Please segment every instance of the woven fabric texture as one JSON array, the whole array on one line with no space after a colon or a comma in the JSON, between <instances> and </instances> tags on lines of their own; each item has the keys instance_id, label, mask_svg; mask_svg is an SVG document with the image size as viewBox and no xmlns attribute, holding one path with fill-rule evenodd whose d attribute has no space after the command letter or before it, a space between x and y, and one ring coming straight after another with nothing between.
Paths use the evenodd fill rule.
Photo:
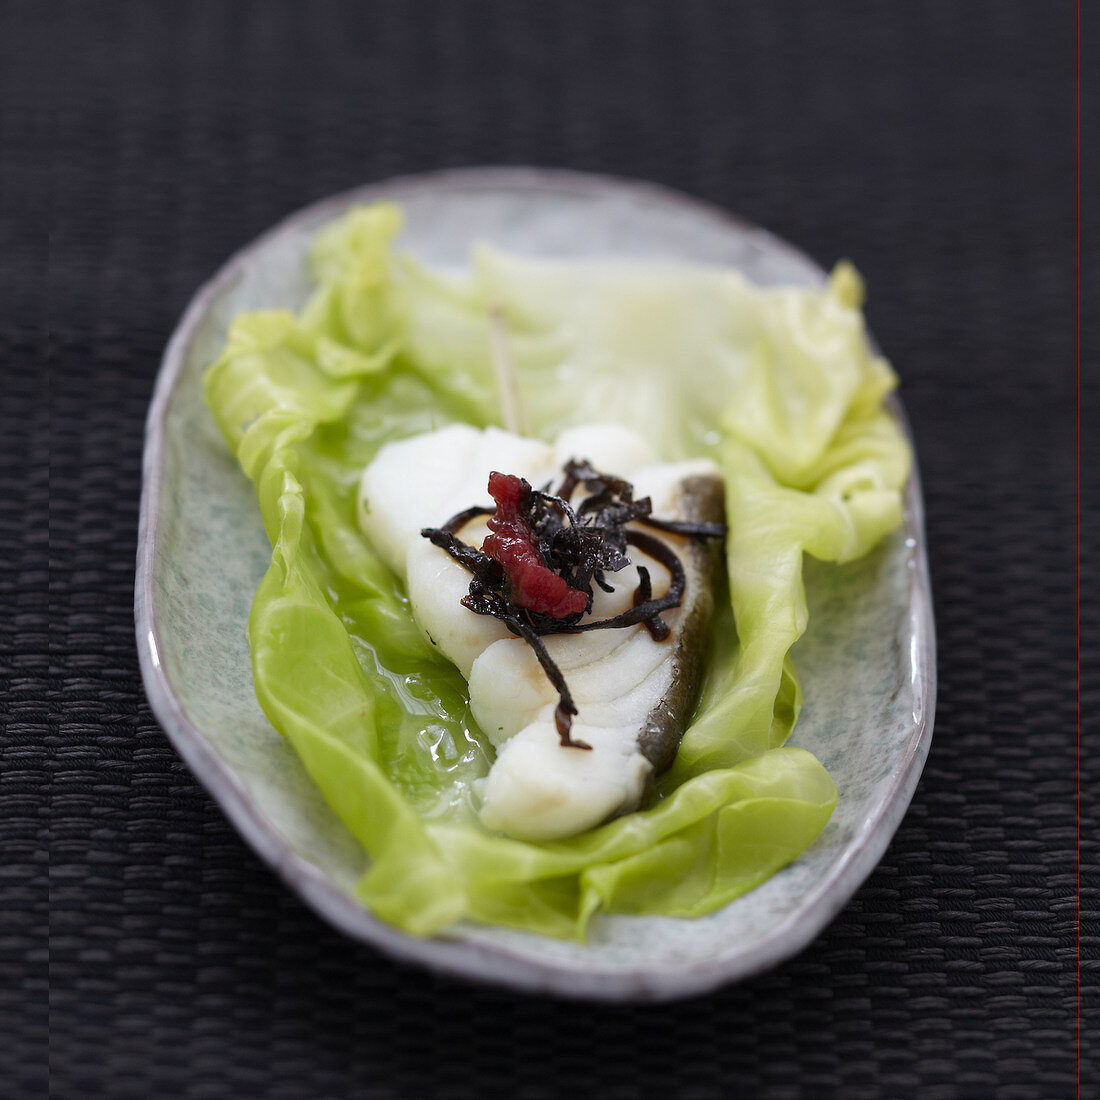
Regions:
<instances>
[{"instance_id":1,"label":"woven fabric texture","mask_svg":"<svg viewBox=\"0 0 1100 1100\"><path fill-rule=\"evenodd\" d=\"M1077 1095L1077 872L1076 857L1074 5L1067 3L526 3L195 3L7 3L0 11L0 403L0 696L3 708L0 898L0 1078L5 1096L44 1096L48 1057L54 1097L607 1097L1063 1098ZM882 863L839 917L806 952L765 976L698 1000L654 1009L551 1003L433 977L342 938L305 909L252 855L170 748L144 701L133 640L132 595L143 420L163 346L189 296L231 251L301 204L361 183L444 166L496 163L559 166L652 179L717 203L794 241L824 264L850 256L868 276L870 324L900 373L923 467L939 642L940 699L931 756L910 810ZM1081 775L1083 1095L1097 1095L1098 763L1086 754ZM1083 274L1095 289L1095 209L1085 211ZM1090 652L1084 654L1086 730L1100 695ZM1086 345L1084 399L1093 409L1097 388ZM1097 641L1095 603L1083 606L1085 637ZM1097 524L1085 517L1084 551L1096 550Z\"/></svg>"}]
</instances>

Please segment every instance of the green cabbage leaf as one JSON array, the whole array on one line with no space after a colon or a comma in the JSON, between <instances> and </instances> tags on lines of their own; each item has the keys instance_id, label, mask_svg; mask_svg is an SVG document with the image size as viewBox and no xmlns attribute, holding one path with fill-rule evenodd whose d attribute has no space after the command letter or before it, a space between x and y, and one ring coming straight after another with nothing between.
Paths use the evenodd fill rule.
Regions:
<instances>
[{"instance_id":1,"label":"green cabbage leaf","mask_svg":"<svg viewBox=\"0 0 1100 1100\"><path fill-rule=\"evenodd\" d=\"M318 234L311 253L316 289L300 313L257 310L234 320L223 352L205 375L206 398L225 439L254 485L273 554L250 611L249 632L256 696L273 725L292 745L333 809L371 858L357 894L377 915L413 935L434 935L465 919L581 939L596 912L694 917L718 909L797 857L822 830L836 804L836 787L811 753L785 745L802 703L790 649L807 627L802 555L843 563L864 554L898 524L910 457L904 437L882 401L896 381L888 365L869 350L862 312L862 285L853 268L841 264L824 287L757 288L733 271L673 264L534 260L477 247L464 278L445 277L392 250L402 212L389 203L353 210ZM548 438L570 423L618 421L647 432L667 460L709 455L722 469L728 498L727 577L714 621L702 696L674 767L661 779L655 804L567 840L535 844L489 834L476 819L476 783L488 770L493 751L470 716L465 680L416 629L401 581L386 567L356 526L355 491L362 470L384 443L460 420L482 427L501 419L489 332L494 325L507 343L530 433Z\"/></svg>"}]
</instances>

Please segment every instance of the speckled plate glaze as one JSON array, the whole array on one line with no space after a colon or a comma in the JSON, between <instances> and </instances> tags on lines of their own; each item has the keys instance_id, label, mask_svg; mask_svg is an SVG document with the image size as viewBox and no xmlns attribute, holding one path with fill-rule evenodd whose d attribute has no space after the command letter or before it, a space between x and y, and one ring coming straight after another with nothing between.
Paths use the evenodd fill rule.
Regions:
<instances>
[{"instance_id":1,"label":"speckled plate glaze","mask_svg":"<svg viewBox=\"0 0 1100 1100\"><path fill-rule=\"evenodd\" d=\"M390 954L447 973L534 992L612 1001L661 1001L696 995L769 968L805 947L843 907L882 856L910 801L929 748L935 697L934 637L919 485L915 473L907 489L905 528L862 561L841 568L806 562L811 627L794 651L807 702L791 741L820 757L840 789L837 810L825 831L802 857L755 890L701 920L607 916L596 920L585 945L466 923L433 940L412 939L376 919L351 893L367 861L255 702L245 631L250 602L271 554L250 485L230 457L201 398L200 374L221 348L231 317L247 308L300 306L309 290L304 253L315 230L353 204L388 198L404 204L407 226L399 246L441 269L461 267L473 238L534 255L670 258L733 265L761 284L822 282L823 271L791 246L716 209L651 185L562 172L527 169L473 169L387 181L331 198L295 214L234 256L194 298L167 347L148 418L136 591L137 640L144 682L154 712L177 750L250 845L304 900L335 927Z\"/></svg>"}]
</instances>

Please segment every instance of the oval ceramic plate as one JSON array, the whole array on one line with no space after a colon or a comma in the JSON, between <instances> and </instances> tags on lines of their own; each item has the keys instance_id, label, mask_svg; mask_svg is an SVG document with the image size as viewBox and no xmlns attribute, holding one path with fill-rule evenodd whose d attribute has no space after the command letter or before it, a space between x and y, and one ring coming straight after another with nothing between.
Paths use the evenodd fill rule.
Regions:
<instances>
[{"instance_id":1,"label":"oval ceramic plate","mask_svg":"<svg viewBox=\"0 0 1100 1100\"><path fill-rule=\"evenodd\" d=\"M202 401L200 375L220 349L232 316L255 307L300 307L308 292L305 252L315 230L351 205L386 198L402 203L407 217L400 247L441 269L461 267L474 238L533 255L667 258L733 265L757 283L820 283L824 274L807 257L770 235L696 201L646 184L542 170L476 169L388 181L329 199L292 216L232 258L193 300L167 347L148 418L136 594L138 648L145 685L154 712L180 754L254 850L318 913L342 931L393 955L440 971L521 989L604 1000L666 1000L698 994L770 967L807 945L847 902L880 858L908 806L930 744L935 691L934 644L919 487L915 473L907 489L905 527L865 560L841 568L806 562L811 627L793 651L808 701L790 742L816 753L838 784L838 807L826 830L801 858L756 889L706 918L694 919L599 917L585 945L469 923L435 939L411 939L373 917L351 894L367 860L261 711L253 693L245 630L249 605L271 555L251 487L227 451Z\"/></svg>"}]
</instances>

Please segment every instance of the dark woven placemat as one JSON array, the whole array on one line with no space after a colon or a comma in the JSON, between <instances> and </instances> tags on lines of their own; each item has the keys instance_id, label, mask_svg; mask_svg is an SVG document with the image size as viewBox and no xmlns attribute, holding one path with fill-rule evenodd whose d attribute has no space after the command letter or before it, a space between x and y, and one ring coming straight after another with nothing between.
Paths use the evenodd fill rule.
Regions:
<instances>
[{"instance_id":1,"label":"dark woven placemat","mask_svg":"<svg viewBox=\"0 0 1100 1100\"><path fill-rule=\"evenodd\" d=\"M5 4L0 32L0 348L5 429L0 436L0 681L4 719L0 793L6 854L0 872L0 1078L5 1096L44 1095L48 947L52 1086L55 1097L643 1097L1072 1097L1076 1089L1074 490L1074 17L1072 4L502 3ZM245 847L170 749L144 702L133 646L131 608L143 417L163 345L190 293L234 249L290 210L331 192L398 173L469 163L536 163L650 178L720 203L798 243L825 264L849 255L869 277L871 323L901 375L923 462L939 640L940 701L931 756L911 809L881 866L816 944L775 972L701 1000L651 1010L563 1005L453 983L398 966L332 932L286 892ZM1097 763L1083 772L1085 986L1095 1009L1097 925ZM1100 700L1092 665L1086 667L1086 711ZM52 395L47 419L42 365L49 356ZM1084 610L1095 643L1095 603ZM1098 1082L1086 1048L1085 1081Z\"/></svg>"}]
</instances>

